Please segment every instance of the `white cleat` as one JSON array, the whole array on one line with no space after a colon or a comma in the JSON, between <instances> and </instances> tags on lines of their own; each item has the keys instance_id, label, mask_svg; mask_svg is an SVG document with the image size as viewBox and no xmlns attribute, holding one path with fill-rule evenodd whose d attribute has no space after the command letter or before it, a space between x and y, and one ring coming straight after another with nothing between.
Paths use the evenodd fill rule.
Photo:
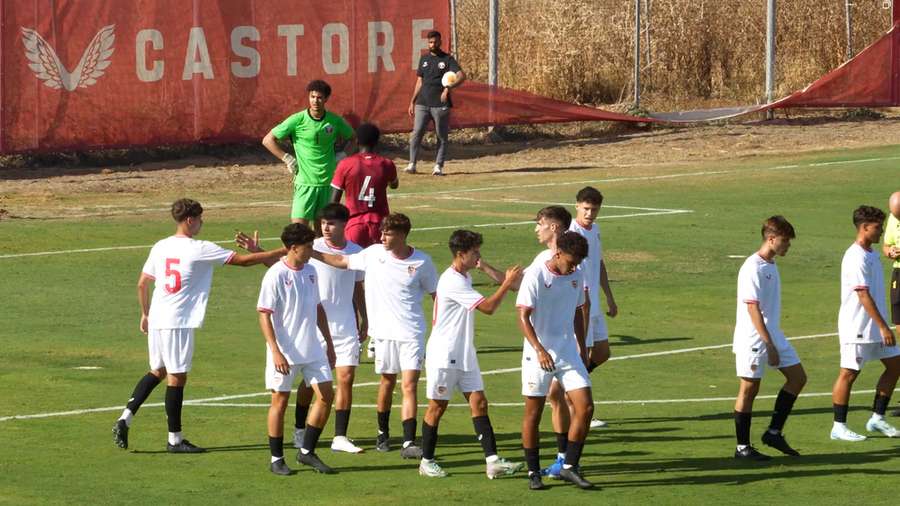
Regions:
<instances>
[{"instance_id":1,"label":"white cleat","mask_svg":"<svg viewBox=\"0 0 900 506\"><path fill-rule=\"evenodd\" d=\"M520 463L514 463L500 457L498 460L486 464L486 474L489 479L493 479L499 476L507 476L512 475L523 469L524 464Z\"/></svg>"},{"instance_id":2,"label":"white cleat","mask_svg":"<svg viewBox=\"0 0 900 506\"><path fill-rule=\"evenodd\" d=\"M436 164L433 169L432 174L434 176L443 176L442 166Z\"/></svg>"},{"instance_id":3,"label":"white cleat","mask_svg":"<svg viewBox=\"0 0 900 506\"><path fill-rule=\"evenodd\" d=\"M838 440L852 442L858 442L866 440L866 436L855 433L844 425L835 425L832 430L830 436L832 440Z\"/></svg>"},{"instance_id":4,"label":"white cleat","mask_svg":"<svg viewBox=\"0 0 900 506\"><path fill-rule=\"evenodd\" d=\"M333 440L331 446L331 450L334 452L343 452L356 454L357 453L362 453L364 450L354 444L352 440L351 440L345 436L336 436Z\"/></svg>"},{"instance_id":5,"label":"white cleat","mask_svg":"<svg viewBox=\"0 0 900 506\"><path fill-rule=\"evenodd\" d=\"M604 428L608 426L608 423L604 421L597 419L592 419L590 423L590 428Z\"/></svg>"},{"instance_id":6,"label":"white cleat","mask_svg":"<svg viewBox=\"0 0 900 506\"><path fill-rule=\"evenodd\" d=\"M886 421L882 418L878 419L871 417L866 424L866 430L870 432L879 432L887 437L892 438L900 436L900 432Z\"/></svg>"},{"instance_id":7,"label":"white cleat","mask_svg":"<svg viewBox=\"0 0 900 506\"><path fill-rule=\"evenodd\" d=\"M302 448L302 444L304 436L305 429L301 429L294 427L294 433L293 444L294 448L298 449Z\"/></svg>"},{"instance_id":8,"label":"white cleat","mask_svg":"<svg viewBox=\"0 0 900 506\"><path fill-rule=\"evenodd\" d=\"M403 171L404 173L411 174L415 174L416 172L416 165L413 163L409 163Z\"/></svg>"},{"instance_id":9,"label":"white cleat","mask_svg":"<svg viewBox=\"0 0 900 506\"><path fill-rule=\"evenodd\" d=\"M447 477L447 473L438 465L436 461L432 460L430 461L422 459L419 466L419 474L422 476L434 478L440 478Z\"/></svg>"}]
</instances>

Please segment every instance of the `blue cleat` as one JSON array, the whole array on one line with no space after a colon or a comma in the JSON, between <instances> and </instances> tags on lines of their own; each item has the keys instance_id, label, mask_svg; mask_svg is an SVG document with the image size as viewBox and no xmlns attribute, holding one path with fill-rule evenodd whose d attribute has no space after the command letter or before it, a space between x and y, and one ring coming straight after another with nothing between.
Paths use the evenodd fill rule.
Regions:
<instances>
[{"instance_id":1,"label":"blue cleat","mask_svg":"<svg viewBox=\"0 0 900 506\"><path fill-rule=\"evenodd\" d=\"M560 457L558 456L555 462L546 468L542 469L541 475L554 479L558 479L564 463L564 457Z\"/></svg>"}]
</instances>

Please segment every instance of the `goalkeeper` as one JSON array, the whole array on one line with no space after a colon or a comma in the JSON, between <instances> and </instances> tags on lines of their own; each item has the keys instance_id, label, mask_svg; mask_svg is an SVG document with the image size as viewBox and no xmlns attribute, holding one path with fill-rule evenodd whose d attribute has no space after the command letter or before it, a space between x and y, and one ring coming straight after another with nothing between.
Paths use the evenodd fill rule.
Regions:
<instances>
[{"instance_id":1,"label":"goalkeeper","mask_svg":"<svg viewBox=\"0 0 900 506\"><path fill-rule=\"evenodd\" d=\"M344 150L355 133L350 125L340 116L325 109L325 105L331 94L331 86L323 80L313 80L307 86L309 108L290 116L274 128L264 137L262 144L275 156L283 161L294 178L294 191L291 218L292 222L307 224L314 223L319 210L329 203L331 195L330 185L338 160L346 155ZM296 156L284 151L277 141L290 137Z\"/></svg>"}]
</instances>

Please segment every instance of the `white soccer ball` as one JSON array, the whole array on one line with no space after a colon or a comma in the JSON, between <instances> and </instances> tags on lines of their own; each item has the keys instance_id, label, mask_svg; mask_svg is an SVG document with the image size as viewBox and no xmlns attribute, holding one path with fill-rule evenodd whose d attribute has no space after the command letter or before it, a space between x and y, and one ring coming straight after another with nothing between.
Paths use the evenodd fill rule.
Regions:
<instances>
[{"instance_id":1,"label":"white soccer ball","mask_svg":"<svg viewBox=\"0 0 900 506\"><path fill-rule=\"evenodd\" d=\"M448 87L454 83L457 79L457 75L454 71L449 71L444 73L442 77L441 82L444 87Z\"/></svg>"}]
</instances>

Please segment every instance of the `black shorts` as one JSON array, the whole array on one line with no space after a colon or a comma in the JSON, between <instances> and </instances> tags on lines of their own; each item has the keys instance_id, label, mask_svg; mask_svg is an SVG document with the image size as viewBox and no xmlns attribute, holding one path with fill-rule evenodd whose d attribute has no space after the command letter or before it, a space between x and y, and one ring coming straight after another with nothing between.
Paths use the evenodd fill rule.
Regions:
<instances>
[{"instance_id":1,"label":"black shorts","mask_svg":"<svg viewBox=\"0 0 900 506\"><path fill-rule=\"evenodd\" d=\"M891 315L893 324L900 325L900 268L894 268L892 272L890 288Z\"/></svg>"}]
</instances>

